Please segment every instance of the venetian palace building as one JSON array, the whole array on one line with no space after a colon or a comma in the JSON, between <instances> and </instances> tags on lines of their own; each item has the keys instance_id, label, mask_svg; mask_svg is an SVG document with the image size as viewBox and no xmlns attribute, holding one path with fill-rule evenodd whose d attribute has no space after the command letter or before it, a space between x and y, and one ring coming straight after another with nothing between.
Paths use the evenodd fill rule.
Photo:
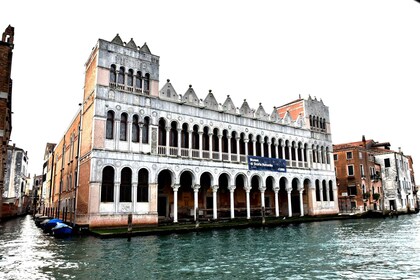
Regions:
<instances>
[{"instance_id":1,"label":"venetian palace building","mask_svg":"<svg viewBox=\"0 0 420 280\"><path fill-rule=\"evenodd\" d=\"M127 215L132 214L133 224L156 224L160 221L178 222L184 220L250 218L263 215L281 217L338 214L338 204L328 107L315 98L299 99L274 109L268 114L260 104L257 110L252 110L245 99L240 107L236 107L229 95L223 103L218 103L210 90L205 99L199 99L191 85L183 95L177 93L168 79L159 91L159 57L152 54L147 45L137 46L132 39L125 44L118 35L111 42L99 39L86 62L85 86L79 114L73 120L65 135L46 159L49 166L45 193L51 195L45 198L45 207L73 219L77 225L97 227L127 225Z\"/></svg>"}]
</instances>

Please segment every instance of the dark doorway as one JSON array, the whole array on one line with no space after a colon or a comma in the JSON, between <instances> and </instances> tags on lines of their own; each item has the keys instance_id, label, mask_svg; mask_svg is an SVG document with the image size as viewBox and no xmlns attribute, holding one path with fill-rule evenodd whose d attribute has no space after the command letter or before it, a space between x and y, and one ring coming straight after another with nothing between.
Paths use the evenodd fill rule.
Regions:
<instances>
[{"instance_id":1,"label":"dark doorway","mask_svg":"<svg viewBox=\"0 0 420 280\"><path fill-rule=\"evenodd\" d=\"M167 217L167 197L165 196L159 196L158 199L158 216L163 217Z\"/></svg>"}]
</instances>

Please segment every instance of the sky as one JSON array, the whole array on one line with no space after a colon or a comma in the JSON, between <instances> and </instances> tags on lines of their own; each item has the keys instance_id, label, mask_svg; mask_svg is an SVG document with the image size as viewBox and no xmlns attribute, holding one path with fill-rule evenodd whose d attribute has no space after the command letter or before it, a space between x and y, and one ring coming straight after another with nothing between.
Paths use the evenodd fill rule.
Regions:
<instances>
[{"instance_id":1,"label":"sky","mask_svg":"<svg viewBox=\"0 0 420 280\"><path fill-rule=\"evenodd\" d=\"M420 90L420 3L413 0L344 0L210 1L138 1L39 1L21 0L2 3L2 13L0 17L0 33L10 24L15 28L12 74L13 84L11 144L28 151L30 176L41 174L46 143L58 143L76 114L83 95L84 65L99 38L110 41L118 34L127 43L132 37L136 44L141 46L146 42L152 53L160 57L160 89L169 78L178 94L184 94L191 84L199 98L204 99L210 89L221 104L229 94L237 108L246 99L251 108L256 109L260 102L269 114L273 107L282 105L299 98L317 97L329 108L333 144L361 141L362 136L380 142L390 142L393 151L401 147L404 154L413 156L417 185L420 184L420 150L417 136L420 123L418 97Z\"/></svg>"}]
</instances>

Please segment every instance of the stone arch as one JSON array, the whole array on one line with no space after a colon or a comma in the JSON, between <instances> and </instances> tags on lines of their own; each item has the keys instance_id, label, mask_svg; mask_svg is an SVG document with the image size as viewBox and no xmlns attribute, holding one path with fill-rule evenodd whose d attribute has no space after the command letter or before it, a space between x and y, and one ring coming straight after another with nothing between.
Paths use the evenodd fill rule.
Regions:
<instances>
[{"instance_id":1,"label":"stone arch","mask_svg":"<svg viewBox=\"0 0 420 280\"><path fill-rule=\"evenodd\" d=\"M203 209L203 215L206 216L211 216L211 211L213 208L213 191L212 186L214 185L213 180L214 182L213 176L210 172L206 171L206 172L201 173L199 177L200 186L198 194L198 205L199 209Z\"/></svg>"},{"instance_id":2,"label":"stone arch","mask_svg":"<svg viewBox=\"0 0 420 280\"><path fill-rule=\"evenodd\" d=\"M186 219L190 218L194 213L194 189L196 182L195 174L192 170L184 169L179 174L179 179L178 186L179 184L178 193L178 199L177 203L178 207L178 219Z\"/></svg>"},{"instance_id":3,"label":"stone arch","mask_svg":"<svg viewBox=\"0 0 420 280\"><path fill-rule=\"evenodd\" d=\"M232 185L231 180L231 176L227 173L223 172L217 177L218 193L217 201L219 213L219 217L224 218L230 217L230 186Z\"/></svg>"},{"instance_id":4,"label":"stone arch","mask_svg":"<svg viewBox=\"0 0 420 280\"><path fill-rule=\"evenodd\" d=\"M173 190L173 186L176 180L175 173L171 170L167 168L163 168L156 172L157 192L158 192L157 197L158 195L157 207L159 219L162 220L168 219L173 216L173 209L174 199Z\"/></svg>"}]
</instances>

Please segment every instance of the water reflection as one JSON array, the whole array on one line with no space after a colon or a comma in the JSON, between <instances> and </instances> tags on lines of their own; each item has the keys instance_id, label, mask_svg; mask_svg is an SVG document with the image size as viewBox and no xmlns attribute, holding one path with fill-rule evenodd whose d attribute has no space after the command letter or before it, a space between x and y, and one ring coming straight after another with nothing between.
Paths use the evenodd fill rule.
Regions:
<instances>
[{"instance_id":1,"label":"water reflection","mask_svg":"<svg viewBox=\"0 0 420 280\"><path fill-rule=\"evenodd\" d=\"M419 279L420 242L420 217L415 214L392 219L373 219L319 222L273 228L249 229L235 229L161 236L135 237L129 242L125 239L101 239L90 237L75 237L68 239L59 239L46 235L37 227L29 216L4 223L0 227L0 279L189 279L363 279Z\"/></svg>"}]
</instances>

